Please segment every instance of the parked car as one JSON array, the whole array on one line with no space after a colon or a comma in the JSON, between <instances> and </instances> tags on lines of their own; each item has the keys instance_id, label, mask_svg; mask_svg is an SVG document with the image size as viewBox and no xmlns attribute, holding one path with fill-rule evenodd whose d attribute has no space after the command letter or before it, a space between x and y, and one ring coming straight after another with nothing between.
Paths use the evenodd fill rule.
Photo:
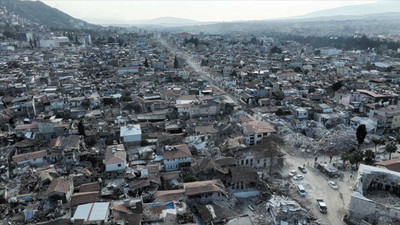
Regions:
<instances>
[{"instance_id":1,"label":"parked car","mask_svg":"<svg viewBox=\"0 0 400 225\"><path fill-rule=\"evenodd\" d=\"M289 173L289 177L294 177L297 173L297 171L295 170L291 170Z\"/></svg>"},{"instance_id":2,"label":"parked car","mask_svg":"<svg viewBox=\"0 0 400 225\"><path fill-rule=\"evenodd\" d=\"M338 188L338 186L336 182L332 181L328 181L328 184L332 189L337 190Z\"/></svg>"},{"instance_id":3,"label":"parked car","mask_svg":"<svg viewBox=\"0 0 400 225\"><path fill-rule=\"evenodd\" d=\"M248 207L250 210L255 211L254 207L250 204L249 203Z\"/></svg>"},{"instance_id":4,"label":"parked car","mask_svg":"<svg viewBox=\"0 0 400 225\"><path fill-rule=\"evenodd\" d=\"M297 175L293 177L293 180L298 181L299 180L303 180L304 179L302 175Z\"/></svg>"},{"instance_id":5,"label":"parked car","mask_svg":"<svg viewBox=\"0 0 400 225\"><path fill-rule=\"evenodd\" d=\"M303 173L307 173L307 171L305 167L303 166L299 166L298 169Z\"/></svg>"},{"instance_id":6,"label":"parked car","mask_svg":"<svg viewBox=\"0 0 400 225\"><path fill-rule=\"evenodd\" d=\"M321 213L327 213L327 206L325 202L324 203L323 199L316 199L318 208Z\"/></svg>"},{"instance_id":7,"label":"parked car","mask_svg":"<svg viewBox=\"0 0 400 225\"><path fill-rule=\"evenodd\" d=\"M306 196L306 192L304 186L302 185L298 185L297 188L297 190L300 196L305 197Z\"/></svg>"}]
</instances>

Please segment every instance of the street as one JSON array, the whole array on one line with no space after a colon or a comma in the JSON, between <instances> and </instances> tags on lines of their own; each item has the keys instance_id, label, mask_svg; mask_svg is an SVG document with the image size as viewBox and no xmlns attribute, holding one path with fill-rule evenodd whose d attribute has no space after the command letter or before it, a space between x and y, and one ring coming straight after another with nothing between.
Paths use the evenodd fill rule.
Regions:
<instances>
[{"instance_id":1,"label":"street","mask_svg":"<svg viewBox=\"0 0 400 225\"><path fill-rule=\"evenodd\" d=\"M331 224L339 225L343 224L343 217L346 213L352 191L352 185L354 184L354 180L348 181L351 173L346 171L344 173L345 176L342 182L337 177L331 180L338 182L339 190L334 190L327 184L329 178L312 166L313 162L313 159L307 159L296 157L286 153L286 164L284 168L284 176L287 176L290 170L296 170L298 174L302 174L304 176L304 180L298 181L294 181L292 180L294 188L299 184L302 184L305 188L307 193L305 198L299 196L298 192L293 190L293 198L297 200L309 210L311 210L322 224L333 225ZM316 200L318 198L322 198L327 205L328 210L328 214L322 214L317 207ZM301 166L306 163L307 174L303 174L296 168ZM307 162L309 162L309 166L307 166Z\"/></svg>"}]
</instances>

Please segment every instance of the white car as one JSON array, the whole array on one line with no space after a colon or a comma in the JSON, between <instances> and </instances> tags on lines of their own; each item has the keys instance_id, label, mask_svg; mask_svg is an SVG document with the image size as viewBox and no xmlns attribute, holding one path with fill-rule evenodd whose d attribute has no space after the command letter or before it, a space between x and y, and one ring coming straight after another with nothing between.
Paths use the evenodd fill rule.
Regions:
<instances>
[{"instance_id":1,"label":"white car","mask_svg":"<svg viewBox=\"0 0 400 225\"><path fill-rule=\"evenodd\" d=\"M295 170L291 170L289 173L289 177L294 177L297 173L297 171Z\"/></svg>"},{"instance_id":2,"label":"white car","mask_svg":"<svg viewBox=\"0 0 400 225\"><path fill-rule=\"evenodd\" d=\"M336 182L332 181L328 181L328 184L332 189L337 190L338 190L338 187Z\"/></svg>"},{"instance_id":3,"label":"white car","mask_svg":"<svg viewBox=\"0 0 400 225\"><path fill-rule=\"evenodd\" d=\"M293 177L293 180L298 181L299 180L303 180L304 179L302 175L297 175Z\"/></svg>"}]
</instances>

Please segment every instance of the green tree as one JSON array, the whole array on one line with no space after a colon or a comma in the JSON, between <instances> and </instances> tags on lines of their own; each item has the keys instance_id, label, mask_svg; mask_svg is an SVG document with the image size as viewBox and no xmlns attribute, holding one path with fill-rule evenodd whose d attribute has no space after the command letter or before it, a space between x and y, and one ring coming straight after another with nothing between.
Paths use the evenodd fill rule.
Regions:
<instances>
[{"instance_id":1,"label":"green tree","mask_svg":"<svg viewBox=\"0 0 400 225\"><path fill-rule=\"evenodd\" d=\"M384 140L386 139L380 138L373 138L370 140L374 143L375 147L375 154L377 154L377 146L382 145L384 145L386 141Z\"/></svg>"},{"instance_id":2,"label":"green tree","mask_svg":"<svg viewBox=\"0 0 400 225\"><path fill-rule=\"evenodd\" d=\"M356 133L356 135L358 143L358 148L359 150L362 143L363 145L366 136L367 134L366 126L363 124L362 124L358 126Z\"/></svg>"},{"instance_id":3,"label":"green tree","mask_svg":"<svg viewBox=\"0 0 400 225\"><path fill-rule=\"evenodd\" d=\"M343 85L341 81L339 81L337 82L332 85L332 89L335 91L339 90Z\"/></svg>"},{"instance_id":4,"label":"green tree","mask_svg":"<svg viewBox=\"0 0 400 225\"><path fill-rule=\"evenodd\" d=\"M397 151L397 147L395 142L391 142L387 144L385 149L387 153L388 152L389 154L389 161L391 158L391 154Z\"/></svg>"},{"instance_id":5,"label":"green tree","mask_svg":"<svg viewBox=\"0 0 400 225\"><path fill-rule=\"evenodd\" d=\"M121 98L119 99L123 102L127 102L132 101L131 96L131 92L127 91L124 91L122 94Z\"/></svg>"},{"instance_id":6,"label":"green tree","mask_svg":"<svg viewBox=\"0 0 400 225\"><path fill-rule=\"evenodd\" d=\"M349 155L349 160L352 165L356 164L356 168L358 168L358 164L363 161L364 155L362 151L355 149L351 151Z\"/></svg>"},{"instance_id":7,"label":"green tree","mask_svg":"<svg viewBox=\"0 0 400 225\"><path fill-rule=\"evenodd\" d=\"M178 56L175 56L174 61L174 68L179 68L179 63L177 57Z\"/></svg>"},{"instance_id":8,"label":"green tree","mask_svg":"<svg viewBox=\"0 0 400 225\"><path fill-rule=\"evenodd\" d=\"M303 72L302 71L301 67L295 67L294 70L294 72L299 73Z\"/></svg>"},{"instance_id":9,"label":"green tree","mask_svg":"<svg viewBox=\"0 0 400 225\"><path fill-rule=\"evenodd\" d=\"M368 149L370 150L365 151L364 156L364 162L368 165L372 165L374 163L375 159L375 154L372 150Z\"/></svg>"},{"instance_id":10,"label":"green tree","mask_svg":"<svg viewBox=\"0 0 400 225\"><path fill-rule=\"evenodd\" d=\"M78 131L79 135L85 135L85 131L84 133L85 129L82 121L81 119L78 124Z\"/></svg>"},{"instance_id":11,"label":"green tree","mask_svg":"<svg viewBox=\"0 0 400 225\"><path fill-rule=\"evenodd\" d=\"M115 39L112 37L108 37L107 41L109 42L107 43L115 43Z\"/></svg>"},{"instance_id":12,"label":"green tree","mask_svg":"<svg viewBox=\"0 0 400 225\"><path fill-rule=\"evenodd\" d=\"M343 161L343 165L345 165L345 164L348 160L349 162L350 156L349 152L343 152L341 155L341 160Z\"/></svg>"},{"instance_id":13,"label":"green tree","mask_svg":"<svg viewBox=\"0 0 400 225\"><path fill-rule=\"evenodd\" d=\"M270 50L271 53L282 53L282 49L276 46L273 46Z\"/></svg>"}]
</instances>

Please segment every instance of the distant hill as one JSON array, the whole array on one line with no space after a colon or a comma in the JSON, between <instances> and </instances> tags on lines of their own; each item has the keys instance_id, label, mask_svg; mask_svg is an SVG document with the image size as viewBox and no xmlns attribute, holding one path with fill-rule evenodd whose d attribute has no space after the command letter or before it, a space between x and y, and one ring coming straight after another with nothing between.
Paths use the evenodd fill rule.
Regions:
<instances>
[{"instance_id":1,"label":"distant hill","mask_svg":"<svg viewBox=\"0 0 400 225\"><path fill-rule=\"evenodd\" d=\"M84 29L100 27L99 26L90 24L82 20L77 19L57 9L51 7L39 1L32 1L10 0L0 0L0 6L7 8L7 10L11 11L15 14L19 15L20 17L42 25L46 27L71 28L86 28Z\"/></svg>"},{"instance_id":2,"label":"distant hill","mask_svg":"<svg viewBox=\"0 0 400 225\"><path fill-rule=\"evenodd\" d=\"M306 18L324 17L341 16L350 16L376 14L386 13L393 12L400 12L400 1L379 1L374 3L355 5L351 5L345 6L329 9L312 12L302 16L293 17L297 19Z\"/></svg>"},{"instance_id":3,"label":"distant hill","mask_svg":"<svg viewBox=\"0 0 400 225\"><path fill-rule=\"evenodd\" d=\"M126 22L126 23L139 26L147 26L149 25L157 27L176 27L189 26L204 25L213 24L217 22L205 22L188 19L172 17L161 17L159 18L152 19L146 20L142 20L132 21Z\"/></svg>"},{"instance_id":4,"label":"distant hill","mask_svg":"<svg viewBox=\"0 0 400 225\"><path fill-rule=\"evenodd\" d=\"M400 30L397 28L400 27L400 13L391 12L389 13L383 13L364 15L334 16L326 16L307 18L266 20L250 21L228 22L197 26L190 26L170 28L174 32L194 32L223 33L239 32L259 34L288 34L322 36L347 36L356 34L391 34L400 35Z\"/></svg>"}]
</instances>

